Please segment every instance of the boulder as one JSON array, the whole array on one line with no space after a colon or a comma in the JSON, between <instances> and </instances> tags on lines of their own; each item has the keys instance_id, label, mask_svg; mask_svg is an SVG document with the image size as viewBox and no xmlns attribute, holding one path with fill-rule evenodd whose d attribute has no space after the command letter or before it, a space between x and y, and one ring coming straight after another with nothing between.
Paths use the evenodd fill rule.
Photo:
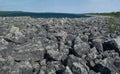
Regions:
<instances>
[{"instance_id":1,"label":"boulder","mask_svg":"<svg viewBox=\"0 0 120 74\"><path fill-rule=\"evenodd\" d=\"M85 55L89 53L90 47L88 43L84 42L79 38L81 37L76 37L75 41L74 42L73 49L76 55L80 57L84 57L82 56Z\"/></svg>"},{"instance_id":2,"label":"boulder","mask_svg":"<svg viewBox=\"0 0 120 74\"><path fill-rule=\"evenodd\" d=\"M71 70L67 65L66 68L64 72L62 73L65 74L73 74Z\"/></svg>"},{"instance_id":3,"label":"boulder","mask_svg":"<svg viewBox=\"0 0 120 74\"><path fill-rule=\"evenodd\" d=\"M44 57L44 53L45 53L44 49L39 49L32 51L18 52L12 54L12 58L13 57L15 61L23 61L28 60L37 61L41 61Z\"/></svg>"},{"instance_id":4,"label":"boulder","mask_svg":"<svg viewBox=\"0 0 120 74\"><path fill-rule=\"evenodd\" d=\"M76 57L72 55L71 55L68 57L67 64L70 68L73 73L74 74L88 74L89 70L89 67L88 67L83 59Z\"/></svg>"},{"instance_id":5,"label":"boulder","mask_svg":"<svg viewBox=\"0 0 120 74\"><path fill-rule=\"evenodd\" d=\"M65 51L60 50L56 50L50 49L52 50L47 50L47 57L50 59L57 60L55 61L59 60L57 61L63 60L67 57L68 51L68 49L62 49Z\"/></svg>"},{"instance_id":6,"label":"boulder","mask_svg":"<svg viewBox=\"0 0 120 74\"><path fill-rule=\"evenodd\" d=\"M95 63L97 64L93 67L94 71L99 72L102 74L119 74L120 72L119 64L120 58L119 60L118 56L117 56L113 58L112 57L108 57L98 63Z\"/></svg>"},{"instance_id":7,"label":"boulder","mask_svg":"<svg viewBox=\"0 0 120 74\"><path fill-rule=\"evenodd\" d=\"M104 50L114 50L120 54L120 37L116 37L118 38L111 39L107 41L106 40L103 44Z\"/></svg>"},{"instance_id":8,"label":"boulder","mask_svg":"<svg viewBox=\"0 0 120 74\"><path fill-rule=\"evenodd\" d=\"M20 63L19 63L15 65L16 67L13 72L17 73L18 72L20 74L33 74L33 69L31 64L29 63L31 62L25 61Z\"/></svg>"},{"instance_id":9,"label":"boulder","mask_svg":"<svg viewBox=\"0 0 120 74\"><path fill-rule=\"evenodd\" d=\"M10 33L7 34L4 39L9 42L12 42L17 44L21 44L26 42L26 38L25 35L24 35L20 32L19 27L12 26L10 30Z\"/></svg>"},{"instance_id":10,"label":"boulder","mask_svg":"<svg viewBox=\"0 0 120 74\"><path fill-rule=\"evenodd\" d=\"M93 43L96 48L100 54L101 53L103 52L103 48L102 41L101 39L93 39Z\"/></svg>"}]
</instances>

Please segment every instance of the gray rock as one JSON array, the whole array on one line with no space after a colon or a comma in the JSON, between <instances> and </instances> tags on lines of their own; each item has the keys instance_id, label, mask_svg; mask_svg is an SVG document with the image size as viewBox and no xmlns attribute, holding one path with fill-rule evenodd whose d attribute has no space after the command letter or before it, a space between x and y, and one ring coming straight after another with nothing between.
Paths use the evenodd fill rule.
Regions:
<instances>
[{"instance_id":1,"label":"gray rock","mask_svg":"<svg viewBox=\"0 0 120 74\"><path fill-rule=\"evenodd\" d=\"M71 54L68 58L68 60L67 64L70 68L73 73L74 74L88 74L89 71L89 67L86 65L85 61L84 61L80 58L76 57L72 55Z\"/></svg>"},{"instance_id":2,"label":"gray rock","mask_svg":"<svg viewBox=\"0 0 120 74\"><path fill-rule=\"evenodd\" d=\"M71 70L67 65L66 68L64 72L62 73L65 74L73 74Z\"/></svg>"},{"instance_id":3,"label":"gray rock","mask_svg":"<svg viewBox=\"0 0 120 74\"><path fill-rule=\"evenodd\" d=\"M95 47L91 49L90 48L90 53L88 54L87 55L85 59L87 62L87 63L90 67L94 67L95 65L94 58L95 60L98 56L98 53L96 48Z\"/></svg>"},{"instance_id":4,"label":"gray rock","mask_svg":"<svg viewBox=\"0 0 120 74\"><path fill-rule=\"evenodd\" d=\"M61 60L62 57L59 51L52 50L48 50L47 53L49 58L51 58L55 60Z\"/></svg>"},{"instance_id":5,"label":"gray rock","mask_svg":"<svg viewBox=\"0 0 120 74\"><path fill-rule=\"evenodd\" d=\"M31 64L27 61L23 62L22 62L16 65L16 72L18 69L19 74L33 74L33 69Z\"/></svg>"},{"instance_id":6,"label":"gray rock","mask_svg":"<svg viewBox=\"0 0 120 74\"><path fill-rule=\"evenodd\" d=\"M0 69L0 74L9 74L10 72L10 68L7 66L5 66Z\"/></svg>"},{"instance_id":7,"label":"gray rock","mask_svg":"<svg viewBox=\"0 0 120 74\"><path fill-rule=\"evenodd\" d=\"M120 73L120 58L118 56L114 61L113 63L116 68L117 68L118 72L118 74Z\"/></svg>"},{"instance_id":8,"label":"gray rock","mask_svg":"<svg viewBox=\"0 0 120 74\"><path fill-rule=\"evenodd\" d=\"M40 66L39 63L33 63L32 66L33 70L33 74L38 74L40 70Z\"/></svg>"},{"instance_id":9,"label":"gray rock","mask_svg":"<svg viewBox=\"0 0 120 74\"><path fill-rule=\"evenodd\" d=\"M89 51L90 49L90 45L89 47L88 43L84 42L78 37L77 36L74 42L74 50L77 55L81 57L84 55L86 55Z\"/></svg>"},{"instance_id":10,"label":"gray rock","mask_svg":"<svg viewBox=\"0 0 120 74\"><path fill-rule=\"evenodd\" d=\"M114 50L119 53L120 53L120 41L119 43L120 39L118 36L117 38L106 41L105 41L103 45L104 45L104 50Z\"/></svg>"},{"instance_id":11,"label":"gray rock","mask_svg":"<svg viewBox=\"0 0 120 74\"><path fill-rule=\"evenodd\" d=\"M88 36L86 35L82 35L81 38L82 41L87 42L88 42Z\"/></svg>"},{"instance_id":12,"label":"gray rock","mask_svg":"<svg viewBox=\"0 0 120 74\"><path fill-rule=\"evenodd\" d=\"M96 71L101 73L102 74L111 74L110 68L109 70L107 67L106 67L100 64L96 64L94 68L95 68Z\"/></svg>"},{"instance_id":13,"label":"gray rock","mask_svg":"<svg viewBox=\"0 0 120 74\"><path fill-rule=\"evenodd\" d=\"M18 27L12 26L9 34L6 35L5 38L6 41L11 42L18 44L21 44L26 42L25 34L24 36L20 31Z\"/></svg>"},{"instance_id":14,"label":"gray rock","mask_svg":"<svg viewBox=\"0 0 120 74\"><path fill-rule=\"evenodd\" d=\"M28 60L37 61L41 61L44 57L44 53L45 53L44 49L39 48L41 49L39 50L40 49L32 51L21 52L13 53L12 56L13 57L15 61L23 61Z\"/></svg>"},{"instance_id":15,"label":"gray rock","mask_svg":"<svg viewBox=\"0 0 120 74\"><path fill-rule=\"evenodd\" d=\"M100 74L100 72L97 73L92 70L91 71L90 69L89 74Z\"/></svg>"},{"instance_id":16,"label":"gray rock","mask_svg":"<svg viewBox=\"0 0 120 74\"><path fill-rule=\"evenodd\" d=\"M101 39L94 39L93 42L94 46L95 46L99 53L103 52L103 48L102 41Z\"/></svg>"},{"instance_id":17,"label":"gray rock","mask_svg":"<svg viewBox=\"0 0 120 74\"><path fill-rule=\"evenodd\" d=\"M47 57L48 57L54 60L58 60L58 61L66 59L67 55L68 55L69 51L62 42L59 44L58 43L58 48L59 49L55 48L52 49L51 45L47 51Z\"/></svg>"},{"instance_id":18,"label":"gray rock","mask_svg":"<svg viewBox=\"0 0 120 74\"><path fill-rule=\"evenodd\" d=\"M109 74L117 74L115 73L119 74L119 64L117 67L115 64L116 60L119 60L118 57L114 57L114 58L109 57L107 58L106 58L100 62L95 65L94 68L96 71L96 72L100 72L102 74L106 73Z\"/></svg>"}]
</instances>

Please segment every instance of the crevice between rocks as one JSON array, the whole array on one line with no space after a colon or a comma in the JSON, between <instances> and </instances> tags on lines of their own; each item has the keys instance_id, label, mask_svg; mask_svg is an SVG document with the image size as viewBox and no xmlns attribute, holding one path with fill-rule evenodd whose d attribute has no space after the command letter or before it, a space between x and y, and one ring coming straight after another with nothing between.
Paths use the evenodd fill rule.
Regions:
<instances>
[{"instance_id":1,"label":"crevice between rocks","mask_svg":"<svg viewBox=\"0 0 120 74\"><path fill-rule=\"evenodd\" d=\"M115 53L116 51L119 55L120 57L120 52L116 43L116 41L115 43L113 39L112 41L105 42L101 45L103 45L103 49L104 51L109 50L115 50Z\"/></svg>"},{"instance_id":2,"label":"crevice between rocks","mask_svg":"<svg viewBox=\"0 0 120 74\"><path fill-rule=\"evenodd\" d=\"M91 66L87 63L85 64L90 68L88 69L92 70L97 73L106 74L111 74L111 72L107 67L100 65L102 64L97 64L94 66L93 67Z\"/></svg>"},{"instance_id":3,"label":"crevice between rocks","mask_svg":"<svg viewBox=\"0 0 120 74\"><path fill-rule=\"evenodd\" d=\"M46 62L56 61L56 60L50 57L49 54L48 55L46 50L44 54L44 59L46 59Z\"/></svg>"}]
</instances>

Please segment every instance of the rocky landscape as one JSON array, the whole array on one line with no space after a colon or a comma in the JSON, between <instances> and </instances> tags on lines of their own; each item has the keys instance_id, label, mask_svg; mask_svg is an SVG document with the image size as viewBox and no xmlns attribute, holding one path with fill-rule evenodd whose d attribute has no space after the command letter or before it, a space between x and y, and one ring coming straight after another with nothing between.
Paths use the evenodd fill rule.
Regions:
<instances>
[{"instance_id":1,"label":"rocky landscape","mask_svg":"<svg viewBox=\"0 0 120 74\"><path fill-rule=\"evenodd\" d=\"M111 24L107 21L109 17L101 16L97 16L86 18L35 18L27 17L23 16L25 17L0 17L0 74L120 74L120 33L118 32L113 32L111 33L107 27Z\"/></svg>"}]
</instances>

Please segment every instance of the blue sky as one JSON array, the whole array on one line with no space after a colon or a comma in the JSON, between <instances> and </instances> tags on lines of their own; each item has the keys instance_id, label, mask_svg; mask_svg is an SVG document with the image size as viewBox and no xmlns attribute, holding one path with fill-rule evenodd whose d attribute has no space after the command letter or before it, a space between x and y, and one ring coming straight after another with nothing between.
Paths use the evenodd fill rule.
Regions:
<instances>
[{"instance_id":1,"label":"blue sky","mask_svg":"<svg viewBox=\"0 0 120 74\"><path fill-rule=\"evenodd\" d=\"M55 12L70 13L84 13L99 12L107 12L120 11L120 0L0 0L0 11L22 11L37 12Z\"/></svg>"}]
</instances>

